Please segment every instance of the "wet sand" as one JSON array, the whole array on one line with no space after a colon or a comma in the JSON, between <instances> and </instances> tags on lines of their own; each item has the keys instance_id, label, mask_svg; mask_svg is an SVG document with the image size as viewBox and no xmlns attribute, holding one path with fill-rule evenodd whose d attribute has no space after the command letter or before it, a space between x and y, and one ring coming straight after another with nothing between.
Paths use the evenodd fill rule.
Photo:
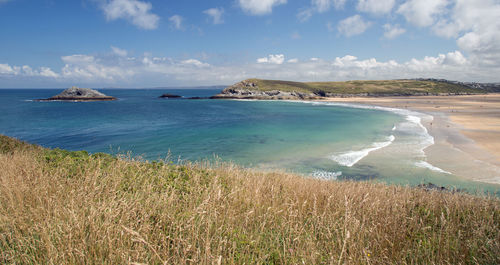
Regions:
<instances>
[{"instance_id":1,"label":"wet sand","mask_svg":"<svg viewBox=\"0 0 500 265\"><path fill-rule=\"evenodd\" d=\"M434 117L433 122L423 122L429 132L435 139L435 144L425 150L429 160L443 168L463 177L489 183L500 183L500 94L489 94L487 95L441 96L395 97L365 98L330 98L325 101L374 105L404 109L408 109L428 114Z\"/></svg>"}]
</instances>

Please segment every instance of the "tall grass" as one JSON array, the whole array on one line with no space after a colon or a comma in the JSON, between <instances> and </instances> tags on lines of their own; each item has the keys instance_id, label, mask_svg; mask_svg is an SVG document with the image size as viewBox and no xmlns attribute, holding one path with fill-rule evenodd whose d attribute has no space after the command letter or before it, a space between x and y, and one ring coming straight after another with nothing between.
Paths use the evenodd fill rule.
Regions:
<instances>
[{"instance_id":1,"label":"tall grass","mask_svg":"<svg viewBox=\"0 0 500 265\"><path fill-rule=\"evenodd\" d=\"M197 164L175 165L167 163L151 163L115 158L105 155L88 155L84 152L73 152L42 149L1 136L0 141L0 264L182 264L191 263L214 264L254 263L281 264L500 264L500 201L496 199L363 182L336 182L311 179L284 173L259 173L229 164Z\"/></svg>"}]
</instances>

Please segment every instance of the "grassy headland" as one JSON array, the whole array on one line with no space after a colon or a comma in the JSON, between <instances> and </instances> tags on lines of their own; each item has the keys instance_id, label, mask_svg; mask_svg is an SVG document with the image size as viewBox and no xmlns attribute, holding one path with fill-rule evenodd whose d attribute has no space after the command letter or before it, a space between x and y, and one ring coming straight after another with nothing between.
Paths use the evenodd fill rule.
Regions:
<instances>
[{"instance_id":1,"label":"grassy headland","mask_svg":"<svg viewBox=\"0 0 500 265\"><path fill-rule=\"evenodd\" d=\"M340 182L316 180L284 173L261 173L227 164L194 164L176 165L165 162L144 162L118 158L103 154L90 155L83 151L77 152L45 149L0 135L0 264L123 264L128 263L171 264L202 263L331 264L500 264L500 201L496 198L483 198L465 194L442 192L362 182Z\"/></svg>"},{"instance_id":2,"label":"grassy headland","mask_svg":"<svg viewBox=\"0 0 500 265\"><path fill-rule=\"evenodd\" d=\"M231 86L225 89L222 93L215 96L215 98L245 98L268 99L289 99L293 98L310 99L321 97L365 96L377 97L382 96L400 96L423 95L452 95L475 94L483 94L491 91L490 90L471 86L461 83L447 81L431 80L387 80L365 81L325 82L299 82L276 80L248 79Z\"/></svg>"},{"instance_id":3,"label":"grassy headland","mask_svg":"<svg viewBox=\"0 0 500 265\"><path fill-rule=\"evenodd\" d=\"M249 79L258 85L258 89L262 91L277 90L291 92L289 91L311 92L315 93L319 92L345 94L357 94L368 93L372 94L421 93L437 94L444 93L485 93L485 90L469 88L463 85L444 82L416 80L385 80L365 81L359 80L355 81L333 82L297 82L273 80Z\"/></svg>"}]
</instances>

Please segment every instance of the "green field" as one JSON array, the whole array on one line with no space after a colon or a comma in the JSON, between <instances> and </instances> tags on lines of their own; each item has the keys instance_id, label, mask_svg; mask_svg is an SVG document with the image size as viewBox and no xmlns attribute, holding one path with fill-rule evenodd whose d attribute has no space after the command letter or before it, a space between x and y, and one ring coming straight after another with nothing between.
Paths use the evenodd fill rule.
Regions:
<instances>
[{"instance_id":1,"label":"green field","mask_svg":"<svg viewBox=\"0 0 500 265\"><path fill-rule=\"evenodd\" d=\"M275 80L249 79L244 81L255 83L255 90L266 91L277 90L289 92L293 91L297 92L314 93L320 95L325 93L344 94L362 94L367 93L375 95L394 94L410 95L423 93L436 94L468 94L486 93L486 90L470 88L459 84L454 84L446 82L411 80L388 80L366 81L325 82L298 82Z\"/></svg>"}]
</instances>

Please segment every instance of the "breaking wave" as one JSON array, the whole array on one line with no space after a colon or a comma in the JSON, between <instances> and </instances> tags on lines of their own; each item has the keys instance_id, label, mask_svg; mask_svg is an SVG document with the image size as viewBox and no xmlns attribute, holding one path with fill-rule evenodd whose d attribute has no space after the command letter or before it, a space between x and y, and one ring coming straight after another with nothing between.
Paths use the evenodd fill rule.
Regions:
<instances>
[{"instance_id":1,"label":"breaking wave","mask_svg":"<svg viewBox=\"0 0 500 265\"><path fill-rule=\"evenodd\" d=\"M342 175L342 172L340 171L336 172L322 171L314 171L311 175L312 177L320 179L329 180L337 180L338 177Z\"/></svg>"},{"instance_id":2,"label":"breaking wave","mask_svg":"<svg viewBox=\"0 0 500 265\"><path fill-rule=\"evenodd\" d=\"M371 152L388 146L395 140L395 138L392 134L391 136L387 137L387 141L383 142L377 142L373 143L371 147L357 151L351 151L343 153L331 155L329 158L334 161L341 165L349 167L351 167L357 163L365 157Z\"/></svg>"},{"instance_id":3,"label":"breaking wave","mask_svg":"<svg viewBox=\"0 0 500 265\"><path fill-rule=\"evenodd\" d=\"M436 167L425 161L419 161L414 164L418 167L425 168L432 170L433 171L434 171L447 174L453 174L440 168Z\"/></svg>"}]
</instances>

